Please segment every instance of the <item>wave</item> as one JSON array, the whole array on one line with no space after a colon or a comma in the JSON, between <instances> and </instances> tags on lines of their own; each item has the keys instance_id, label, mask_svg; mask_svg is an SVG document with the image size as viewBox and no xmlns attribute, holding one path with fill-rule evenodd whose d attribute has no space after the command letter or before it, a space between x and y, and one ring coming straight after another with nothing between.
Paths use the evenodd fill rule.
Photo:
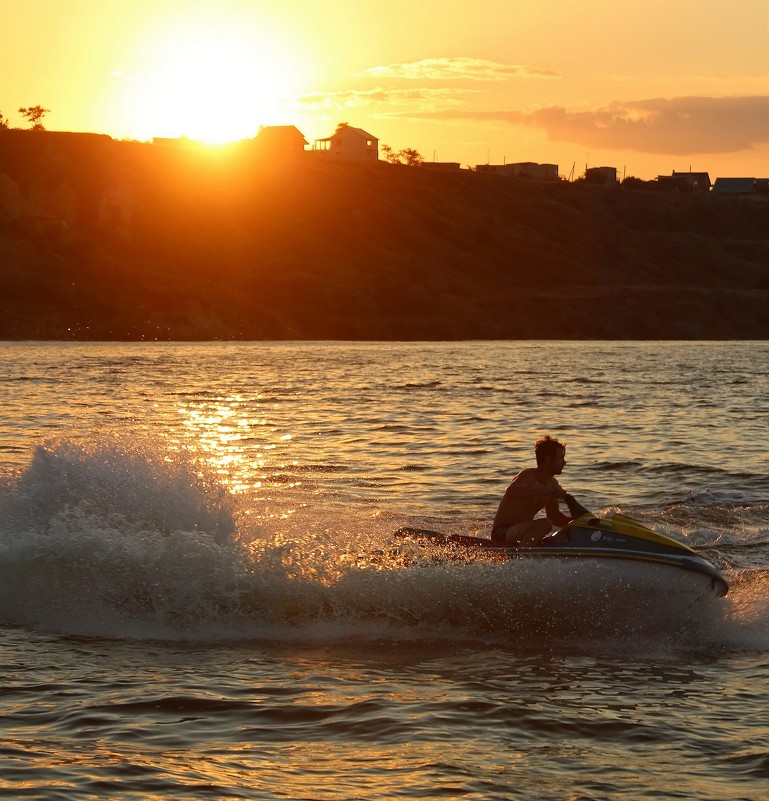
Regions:
<instances>
[{"instance_id":1,"label":"wave","mask_svg":"<svg viewBox=\"0 0 769 801\"><path fill-rule=\"evenodd\" d=\"M592 465L590 465L588 469L598 472L629 471L635 471L640 469L644 466L642 462L634 460L625 460L623 461L612 461L598 462Z\"/></svg>"},{"instance_id":2,"label":"wave","mask_svg":"<svg viewBox=\"0 0 769 801\"><path fill-rule=\"evenodd\" d=\"M393 391L408 391L426 389L432 390L442 387L443 382L439 380L427 380L429 381L417 382L408 382L401 384L397 384L392 387Z\"/></svg>"},{"instance_id":3,"label":"wave","mask_svg":"<svg viewBox=\"0 0 769 801\"><path fill-rule=\"evenodd\" d=\"M38 448L26 472L0 486L0 622L73 635L206 641L239 640L412 640L501 642L525 649L546 649L570 643L588 647L648 649L650 640L662 647L769 649L769 573L753 563L750 570L732 568L734 590L727 599L681 610L663 591L639 598L621 586L582 572L579 565L458 563L437 552L409 551L391 536L395 521L387 514L365 518L311 505L291 515L262 519L253 499L247 501L224 491L188 453L158 450L156 444L104 439L85 445L60 440Z\"/></svg>"},{"instance_id":4,"label":"wave","mask_svg":"<svg viewBox=\"0 0 769 801\"><path fill-rule=\"evenodd\" d=\"M56 440L36 448L31 463L18 480L13 493L2 500L2 531L7 534L7 527L25 522L45 528L60 513L77 508L86 509L93 514L119 515L129 521L140 520L165 533L174 528L209 531L221 539L227 539L233 532L232 510L228 508L227 493L216 481L214 476L207 476L198 463L183 450L163 452L153 444L132 436L95 439L90 443Z\"/></svg>"},{"instance_id":5,"label":"wave","mask_svg":"<svg viewBox=\"0 0 769 801\"><path fill-rule=\"evenodd\" d=\"M769 490L766 473L737 472L725 470L717 466L683 462L667 462L652 464L638 460L608 460L597 462L586 467L589 471L602 472L620 472L625 471L636 472L642 475L647 479L665 478L695 480L722 480L730 482L731 487L736 483L748 481L762 481L765 488Z\"/></svg>"}]
</instances>

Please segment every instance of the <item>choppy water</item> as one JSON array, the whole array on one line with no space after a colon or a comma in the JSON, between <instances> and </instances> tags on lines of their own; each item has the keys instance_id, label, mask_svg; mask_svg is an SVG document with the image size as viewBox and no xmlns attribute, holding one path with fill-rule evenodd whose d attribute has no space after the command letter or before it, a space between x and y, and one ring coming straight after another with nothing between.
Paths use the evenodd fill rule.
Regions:
<instances>
[{"instance_id":1,"label":"choppy water","mask_svg":"<svg viewBox=\"0 0 769 801\"><path fill-rule=\"evenodd\" d=\"M608 799L764 799L769 787L769 452L767 444L769 343L101 344L0 344L0 794L11 799L354 799L435 798ZM728 598L679 610L664 592L632 601L571 565L460 564L394 549L393 530L404 524L483 534L511 475L532 462L532 442L544 432L560 436L569 445L562 485L597 512L617 510L683 539L724 570L732 586Z\"/></svg>"}]
</instances>

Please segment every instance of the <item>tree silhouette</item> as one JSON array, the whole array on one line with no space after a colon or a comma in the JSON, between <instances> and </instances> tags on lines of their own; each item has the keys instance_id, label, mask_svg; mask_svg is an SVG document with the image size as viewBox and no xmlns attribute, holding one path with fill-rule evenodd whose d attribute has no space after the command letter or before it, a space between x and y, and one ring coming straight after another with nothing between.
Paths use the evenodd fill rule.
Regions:
<instances>
[{"instance_id":1,"label":"tree silhouette","mask_svg":"<svg viewBox=\"0 0 769 801\"><path fill-rule=\"evenodd\" d=\"M407 148L400 151L399 154L402 162L408 166L419 166L424 160L421 154L416 150L412 148Z\"/></svg>"},{"instance_id":2,"label":"tree silhouette","mask_svg":"<svg viewBox=\"0 0 769 801\"><path fill-rule=\"evenodd\" d=\"M391 146L385 144L381 144L379 149L382 155L384 156L386 161L390 163L399 163L399 160L397 156L394 152Z\"/></svg>"},{"instance_id":3,"label":"tree silhouette","mask_svg":"<svg viewBox=\"0 0 769 801\"><path fill-rule=\"evenodd\" d=\"M19 113L26 117L31 126L31 130L45 130L42 121L43 118L50 110L39 105L27 108L19 108Z\"/></svg>"},{"instance_id":4,"label":"tree silhouette","mask_svg":"<svg viewBox=\"0 0 769 801\"><path fill-rule=\"evenodd\" d=\"M380 147L380 151L384 156L387 162L394 164L404 164L408 166L418 166L423 163L423 158L417 150L410 148L403 149L395 153L389 145L383 144Z\"/></svg>"}]
</instances>

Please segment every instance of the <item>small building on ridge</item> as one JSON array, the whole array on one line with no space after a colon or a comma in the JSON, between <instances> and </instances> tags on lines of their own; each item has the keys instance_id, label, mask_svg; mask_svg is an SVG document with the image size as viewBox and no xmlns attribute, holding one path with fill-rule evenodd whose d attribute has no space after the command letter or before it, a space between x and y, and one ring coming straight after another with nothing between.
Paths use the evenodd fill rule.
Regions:
<instances>
[{"instance_id":1,"label":"small building on ridge","mask_svg":"<svg viewBox=\"0 0 769 801\"><path fill-rule=\"evenodd\" d=\"M602 166L601 167L587 168L585 172L585 180L587 183L606 186L617 186L617 168Z\"/></svg>"},{"instance_id":2,"label":"small building on ridge","mask_svg":"<svg viewBox=\"0 0 769 801\"><path fill-rule=\"evenodd\" d=\"M756 178L716 178L712 192L720 194L749 194L756 190Z\"/></svg>"},{"instance_id":3,"label":"small building on ridge","mask_svg":"<svg viewBox=\"0 0 769 801\"><path fill-rule=\"evenodd\" d=\"M544 164L529 162L520 162L498 165L489 164L483 165L476 165L476 172L483 173L490 173L502 175L509 177L521 177L541 181L557 181L559 177L557 164Z\"/></svg>"},{"instance_id":4,"label":"small building on ridge","mask_svg":"<svg viewBox=\"0 0 769 801\"><path fill-rule=\"evenodd\" d=\"M709 176L708 172L681 172L673 171L671 176L658 176L657 180L661 189L678 189L684 191L710 191L712 185Z\"/></svg>"},{"instance_id":5,"label":"small building on ridge","mask_svg":"<svg viewBox=\"0 0 769 801\"><path fill-rule=\"evenodd\" d=\"M378 161L379 157L378 144L379 139L362 129L351 126L342 122L331 137L315 140L313 150L331 157L349 161Z\"/></svg>"},{"instance_id":6,"label":"small building on ridge","mask_svg":"<svg viewBox=\"0 0 769 801\"><path fill-rule=\"evenodd\" d=\"M300 156L305 152L305 147L309 144L302 133L293 124L283 126L262 126L253 141L255 147L261 156L282 159Z\"/></svg>"}]
</instances>

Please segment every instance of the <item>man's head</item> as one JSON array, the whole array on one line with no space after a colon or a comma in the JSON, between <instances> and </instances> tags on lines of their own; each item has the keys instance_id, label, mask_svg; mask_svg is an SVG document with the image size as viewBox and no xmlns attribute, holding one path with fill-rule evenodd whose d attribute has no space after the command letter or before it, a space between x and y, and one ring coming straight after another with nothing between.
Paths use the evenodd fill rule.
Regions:
<instances>
[{"instance_id":1,"label":"man's head","mask_svg":"<svg viewBox=\"0 0 769 801\"><path fill-rule=\"evenodd\" d=\"M535 443L535 456L538 467L558 467L552 472L557 475L562 471L565 461L565 455L566 445L547 435Z\"/></svg>"}]
</instances>

